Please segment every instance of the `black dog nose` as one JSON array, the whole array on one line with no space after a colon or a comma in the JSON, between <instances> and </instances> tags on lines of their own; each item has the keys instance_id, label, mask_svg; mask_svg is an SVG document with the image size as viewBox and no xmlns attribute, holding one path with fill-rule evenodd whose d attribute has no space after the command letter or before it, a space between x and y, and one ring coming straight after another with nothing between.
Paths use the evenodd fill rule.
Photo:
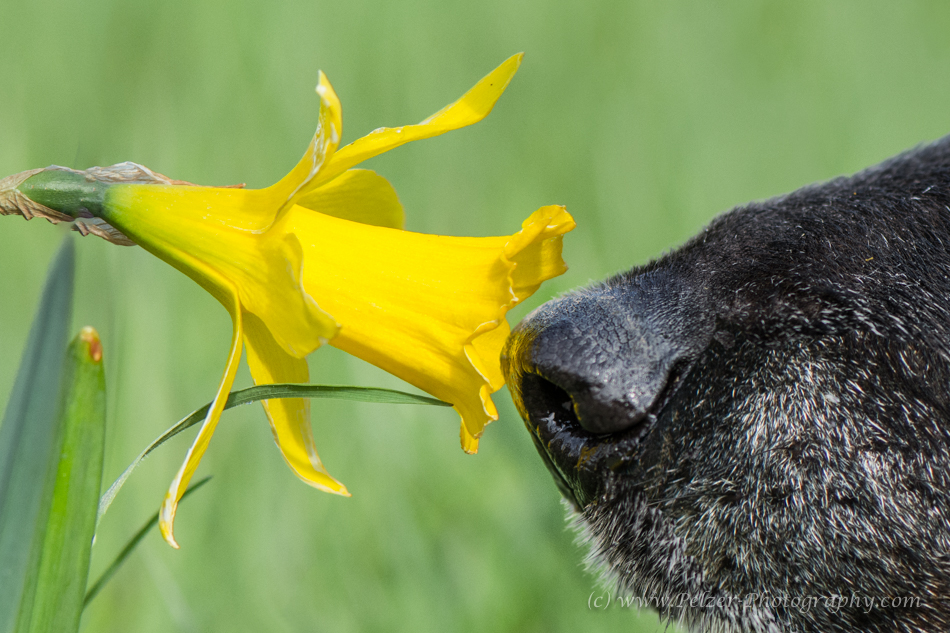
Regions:
<instances>
[{"instance_id":1,"label":"black dog nose","mask_svg":"<svg viewBox=\"0 0 950 633\"><path fill-rule=\"evenodd\" d=\"M661 402L675 379L686 354L664 322L663 311L656 311L634 291L616 292L605 289L571 295L549 302L530 315L512 332L505 349L502 362L514 400L524 418L537 422L552 414L561 417L566 409L584 430L596 434L618 433L634 427L650 415Z\"/></svg>"}]
</instances>

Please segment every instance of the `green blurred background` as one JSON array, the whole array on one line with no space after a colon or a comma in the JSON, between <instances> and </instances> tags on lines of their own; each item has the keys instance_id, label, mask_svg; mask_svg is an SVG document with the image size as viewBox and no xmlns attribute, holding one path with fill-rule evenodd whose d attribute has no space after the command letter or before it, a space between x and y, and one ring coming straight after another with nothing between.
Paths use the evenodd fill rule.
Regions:
<instances>
[{"instance_id":1,"label":"green blurred background","mask_svg":"<svg viewBox=\"0 0 950 633\"><path fill-rule=\"evenodd\" d=\"M380 126L417 122L453 100L513 52L527 51L525 63L489 119L471 128L398 149L368 164L393 182L405 206L410 230L463 235L507 234L541 204L564 203L579 223L563 249L571 269L510 315L513 322L553 295L649 259L685 240L723 209L867 166L919 142L950 133L950 5L943 2L573 2L488 0L460 3L437 0L313 2L89 0L85 2L2 0L0 15L0 176L53 163L82 168L132 159L173 177L200 183L266 185L281 177L303 153L315 126L317 69L327 72L344 104L346 142ZM354 494L350 500L319 493L298 482L278 455L259 405L227 412L198 473L215 479L183 506L176 526L180 552L152 535L86 613L86 631L663 631L655 616L616 609L588 610L596 580L582 569L583 550L565 527L563 507L505 392L495 396L502 418L488 429L476 458L458 449L458 418L452 410L314 401L313 418L318 447L329 468ZM105 342L110 394L106 481L114 479L142 447L173 422L211 398L224 365L230 329L227 313L192 282L145 252L86 237L78 243L80 266L75 326L98 326ZM40 220L0 219L0 395L9 392L47 265L64 232ZM134 475L105 519L94 553L94 576L159 503L191 440L190 434L163 448ZM397 380L332 348L311 356L312 381L407 388ZM243 367L238 386L251 384Z\"/></svg>"}]
</instances>

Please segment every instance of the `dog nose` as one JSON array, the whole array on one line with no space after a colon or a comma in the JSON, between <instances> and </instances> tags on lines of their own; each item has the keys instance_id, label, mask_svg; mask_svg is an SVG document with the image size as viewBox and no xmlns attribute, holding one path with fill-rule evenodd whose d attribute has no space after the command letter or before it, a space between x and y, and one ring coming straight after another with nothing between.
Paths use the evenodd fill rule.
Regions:
<instances>
[{"instance_id":1,"label":"dog nose","mask_svg":"<svg viewBox=\"0 0 950 633\"><path fill-rule=\"evenodd\" d=\"M658 406L675 377L681 351L653 314L648 302L637 299L636 293L589 292L565 297L549 302L530 315L514 329L504 349L502 362L513 398L523 417L536 423L548 416L574 418L583 429L592 434L609 434L623 432L643 422Z\"/></svg>"}]
</instances>

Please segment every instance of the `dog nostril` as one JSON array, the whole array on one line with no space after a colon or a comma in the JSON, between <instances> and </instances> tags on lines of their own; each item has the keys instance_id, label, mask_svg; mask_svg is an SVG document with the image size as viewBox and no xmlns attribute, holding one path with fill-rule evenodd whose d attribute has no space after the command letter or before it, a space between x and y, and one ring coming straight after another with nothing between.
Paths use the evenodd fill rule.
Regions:
<instances>
[{"instance_id":1,"label":"dog nostril","mask_svg":"<svg viewBox=\"0 0 950 633\"><path fill-rule=\"evenodd\" d=\"M647 416L646 407L639 406L627 399L614 398L603 395L603 390L593 390L587 387L572 383L562 376L553 381L536 374L525 374L522 379L520 389L522 406L526 414L536 421L547 420L561 424L566 423L574 424L593 434L605 434L621 432L641 422Z\"/></svg>"},{"instance_id":2,"label":"dog nostril","mask_svg":"<svg viewBox=\"0 0 950 633\"><path fill-rule=\"evenodd\" d=\"M526 374L523 378L521 386L521 393L523 406L527 413L535 420L543 420L553 415L558 422L565 422L578 423L573 401L570 395L555 384L536 374Z\"/></svg>"},{"instance_id":3,"label":"dog nostril","mask_svg":"<svg viewBox=\"0 0 950 633\"><path fill-rule=\"evenodd\" d=\"M518 331L503 360L515 400L522 410L522 415L536 423L553 415L557 421L568 421L593 434L610 434L623 432L638 425L665 402L678 380L680 363L676 358L675 350L641 336L634 344L621 345L607 353L600 342L584 336L574 336L562 322L526 333Z\"/></svg>"},{"instance_id":4,"label":"dog nostril","mask_svg":"<svg viewBox=\"0 0 950 633\"><path fill-rule=\"evenodd\" d=\"M564 393L570 397L571 405L578 424L588 432L596 434L608 434L624 431L639 423L645 418L652 399L638 398L636 393L627 389L629 385L620 383L588 384L582 377L562 375L555 377L555 383L560 385Z\"/></svg>"},{"instance_id":5,"label":"dog nostril","mask_svg":"<svg viewBox=\"0 0 950 633\"><path fill-rule=\"evenodd\" d=\"M503 353L502 364L514 397L524 417L537 423L553 413L561 421L570 413L570 421L593 435L621 433L639 425L665 405L690 364L692 337L680 333L681 321L670 322L669 316L639 294L616 296L609 289L552 301L530 315L512 331Z\"/></svg>"}]
</instances>

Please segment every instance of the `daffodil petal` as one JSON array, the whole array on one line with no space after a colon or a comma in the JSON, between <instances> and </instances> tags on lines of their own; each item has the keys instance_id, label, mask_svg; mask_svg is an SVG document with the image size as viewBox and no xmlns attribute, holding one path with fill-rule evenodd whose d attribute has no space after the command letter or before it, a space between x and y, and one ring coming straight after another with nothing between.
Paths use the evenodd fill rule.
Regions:
<instances>
[{"instance_id":1,"label":"daffodil petal","mask_svg":"<svg viewBox=\"0 0 950 633\"><path fill-rule=\"evenodd\" d=\"M464 449L473 453L485 425L498 416L489 395L503 385L499 355L507 330L504 314L536 288L547 277L566 270L560 255L561 236L574 227L573 219L560 207L544 207L530 217L516 236L472 238L425 235L348 222L294 206L272 230L302 236L304 264L303 282L307 292L344 325L331 344L359 357L454 405L463 420L462 441Z\"/></svg>"},{"instance_id":2,"label":"daffodil petal","mask_svg":"<svg viewBox=\"0 0 950 633\"><path fill-rule=\"evenodd\" d=\"M230 253L234 266L228 266L231 278L238 281L243 306L264 321L276 340L290 354L301 359L338 334L339 326L332 316L323 310L306 291L302 283L303 267L303 251L299 239L293 235L272 234L266 237L255 252L239 253L234 250Z\"/></svg>"},{"instance_id":3,"label":"daffodil petal","mask_svg":"<svg viewBox=\"0 0 950 633\"><path fill-rule=\"evenodd\" d=\"M479 373L486 378L490 390L483 388L479 391L485 411L495 410L490 398L490 393L499 390L505 381L499 363L499 354L511 329L504 318L507 311L534 293L543 281L563 274L568 269L561 256L562 242L561 237L577 225L563 206L553 205L538 209L522 223L522 230L511 238L504 246L502 258L508 270L509 289L511 296L507 304L499 307L498 318L493 322L486 323L476 330L465 347L466 356ZM466 424L464 415L460 438L463 449L470 454L476 452L484 426L477 423L477 417L471 415L468 420L476 420L475 424ZM496 414L488 417L493 420L498 418Z\"/></svg>"},{"instance_id":4,"label":"daffodil petal","mask_svg":"<svg viewBox=\"0 0 950 633\"><path fill-rule=\"evenodd\" d=\"M316 177L304 190L310 187L318 187L363 161L409 142L437 136L449 131L477 123L488 115L518 69L523 58L523 52L509 58L475 85L458 100L418 124L392 128L380 128L338 150Z\"/></svg>"},{"instance_id":5,"label":"daffodil petal","mask_svg":"<svg viewBox=\"0 0 950 633\"><path fill-rule=\"evenodd\" d=\"M233 190L172 186L131 184L112 186L106 196L105 217L137 243L194 279L226 305L230 298L219 287L218 279L226 279L238 289L240 306L261 318L272 330L278 342L292 355L302 358L336 335L338 324L305 291L301 280L303 263L302 250L297 237L268 231L262 232L244 229L246 200ZM213 279L202 275L199 261L216 273ZM215 214L208 214L210 200L216 204ZM233 228L232 221L243 228Z\"/></svg>"},{"instance_id":6,"label":"daffodil petal","mask_svg":"<svg viewBox=\"0 0 950 633\"><path fill-rule=\"evenodd\" d=\"M315 449L310 422L309 402L301 398L283 398L263 401L275 440L288 464L297 476L310 485L324 491L349 496L345 487L327 472ZM266 325L251 313L245 313L244 318L244 337L249 368L256 384L268 384L280 382L305 383L309 380L306 360L292 357L275 341Z\"/></svg>"},{"instance_id":7,"label":"daffodil petal","mask_svg":"<svg viewBox=\"0 0 950 633\"><path fill-rule=\"evenodd\" d=\"M342 109L339 99L325 75L321 70L316 91L320 98L320 108L316 132L305 154L294 168L278 182L264 190L272 200L277 201L277 206L285 208L293 204L295 197L302 193L307 184L311 182L330 160L339 144L342 133Z\"/></svg>"},{"instance_id":8,"label":"daffodil petal","mask_svg":"<svg viewBox=\"0 0 950 633\"><path fill-rule=\"evenodd\" d=\"M360 169L351 169L322 186L311 190L297 199L297 204L324 214L360 223L399 229L404 228L405 216L404 211L395 190L386 179L372 171Z\"/></svg>"},{"instance_id":9,"label":"daffodil petal","mask_svg":"<svg viewBox=\"0 0 950 633\"><path fill-rule=\"evenodd\" d=\"M236 291L232 286L231 303L227 307L232 316L233 329L231 347L226 368L213 402L198 434L187 454L184 463L174 478L164 499L159 515L159 526L163 537L174 549L179 547L174 538L173 528L177 506L199 464L200 460L207 448L231 390L242 353L242 317ZM226 281L221 280L220 288L231 287Z\"/></svg>"},{"instance_id":10,"label":"daffodil petal","mask_svg":"<svg viewBox=\"0 0 950 633\"><path fill-rule=\"evenodd\" d=\"M514 266L511 276L511 287L519 302L534 293L542 281L561 275L568 269L561 256L561 240L552 239L572 230L576 225L572 217L563 206L551 205L539 209L523 222L521 231L513 236L505 246L504 255Z\"/></svg>"}]
</instances>

